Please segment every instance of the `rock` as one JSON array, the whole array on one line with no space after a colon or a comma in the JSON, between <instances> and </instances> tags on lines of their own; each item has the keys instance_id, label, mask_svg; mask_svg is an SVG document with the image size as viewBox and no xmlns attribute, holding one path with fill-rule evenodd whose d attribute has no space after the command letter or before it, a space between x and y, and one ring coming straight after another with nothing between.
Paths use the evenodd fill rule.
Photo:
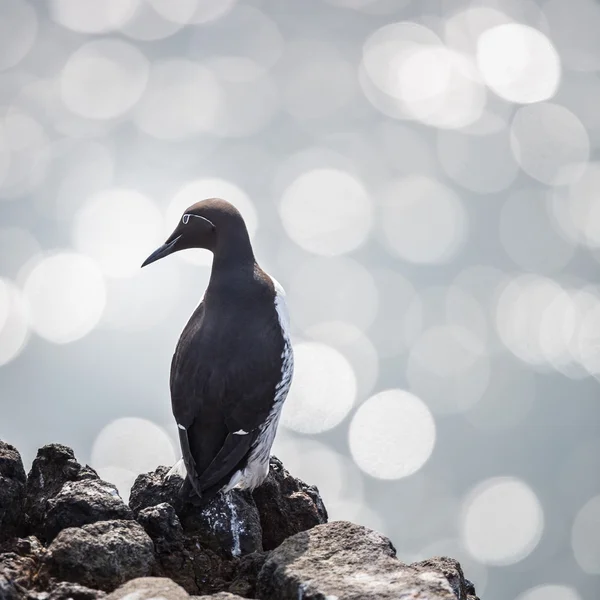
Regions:
<instances>
[{"instance_id":1,"label":"rock","mask_svg":"<svg viewBox=\"0 0 600 600\"><path fill-rule=\"evenodd\" d=\"M129 505L136 518L139 512L145 508L151 507L163 503L168 503L179 511L181 503L178 497L178 493L182 483L182 478L176 475L166 478L169 468L164 466L159 466L154 472L142 474L137 477L132 487L130 494Z\"/></svg>"},{"instance_id":2,"label":"rock","mask_svg":"<svg viewBox=\"0 0 600 600\"><path fill-rule=\"evenodd\" d=\"M135 481L131 491L129 504L136 518L143 510L159 505L168 504L174 507L186 536L193 536L202 546L227 556L238 556L262 550L262 535L260 517L251 493L233 489L230 493L217 495L209 505L203 508L188 503L184 504L178 499L178 492L183 480L178 476L166 477L169 468L160 466L154 472L140 475Z\"/></svg>"},{"instance_id":3,"label":"rock","mask_svg":"<svg viewBox=\"0 0 600 600\"><path fill-rule=\"evenodd\" d=\"M137 520L142 526L146 532L154 542L155 548L158 553L171 554L182 551L184 544L184 536L183 529L174 508L169 503L162 503L141 510L138 515Z\"/></svg>"},{"instance_id":4,"label":"rock","mask_svg":"<svg viewBox=\"0 0 600 600\"><path fill-rule=\"evenodd\" d=\"M212 595L194 596L191 597L192 600L244 600L244 597L226 592L220 592Z\"/></svg>"},{"instance_id":5,"label":"rock","mask_svg":"<svg viewBox=\"0 0 600 600\"><path fill-rule=\"evenodd\" d=\"M28 516L30 530L41 539L45 539L45 523L47 515L48 501L58 494L65 483L71 481L92 480L99 479L97 473L89 467L80 465L76 460L73 451L68 447L58 444L50 444L39 449L27 478L25 505L25 511Z\"/></svg>"},{"instance_id":6,"label":"rock","mask_svg":"<svg viewBox=\"0 0 600 600\"><path fill-rule=\"evenodd\" d=\"M0 555L0 599L3 600L21 599L24 595L24 591L32 587L37 568L35 560L29 557L22 557L15 553L4 553Z\"/></svg>"},{"instance_id":7,"label":"rock","mask_svg":"<svg viewBox=\"0 0 600 600\"><path fill-rule=\"evenodd\" d=\"M60 582L51 588L49 595L47 596L47 600L99 600L106 597L106 593L102 591L89 588L76 583L66 582Z\"/></svg>"},{"instance_id":8,"label":"rock","mask_svg":"<svg viewBox=\"0 0 600 600\"><path fill-rule=\"evenodd\" d=\"M269 554L256 552L245 556L240 559L235 566L234 579L226 590L232 594L236 594L243 597L252 598L256 598L256 585L259 574Z\"/></svg>"},{"instance_id":9,"label":"rock","mask_svg":"<svg viewBox=\"0 0 600 600\"><path fill-rule=\"evenodd\" d=\"M44 536L46 540L51 541L62 530L69 527L79 527L83 525L100 521L117 520L128 520L133 518L132 512L119 495L116 486L98 479L94 480L89 480L72 481L66 482L55 496L48 500L44 528Z\"/></svg>"},{"instance_id":10,"label":"rock","mask_svg":"<svg viewBox=\"0 0 600 600\"><path fill-rule=\"evenodd\" d=\"M23 529L24 523L23 505L25 496L26 477L21 457L15 447L0 440L0 541L19 535Z\"/></svg>"},{"instance_id":11,"label":"rock","mask_svg":"<svg viewBox=\"0 0 600 600\"><path fill-rule=\"evenodd\" d=\"M47 564L51 574L60 579L81 584L89 587L106 591L111 591L120 585L131 579L150 575L155 564L153 542L140 525L134 521L112 520L85 525L80 528L68 528L61 531L48 548Z\"/></svg>"},{"instance_id":12,"label":"rock","mask_svg":"<svg viewBox=\"0 0 600 600\"><path fill-rule=\"evenodd\" d=\"M466 600L470 597L475 596L475 589L472 583L465 579L460 563L454 559L446 557L434 557L432 558L411 564L411 566L421 572L425 572L434 571L443 574L450 585L455 595L458 600Z\"/></svg>"},{"instance_id":13,"label":"rock","mask_svg":"<svg viewBox=\"0 0 600 600\"><path fill-rule=\"evenodd\" d=\"M190 504L186 504L179 515L186 535L194 535L203 546L211 549L215 552L235 557L262 550L262 534L259 514L251 493L235 489L225 494L218 494L205 509Z\"/></svg>"},{"instance_id":14,"label":"rock","mask_svg":"<svg viewBox=\"0 0 600 600\"><path fill-rule=\"evenodd\" d=\"M445 575L434 567L415 567L404 564L396 558L394 548L390 541L380 534L365 527L342 521L338 521L318 526L289 538L271 553L260 573L257 586L257 596L263 600L323 600L328 596L333 596L340 600L389 600L401 598L405 600L458 600Z\"/></svg>"},{"instance_id":15,"label":"rock","mask_svg":"<svg viewBox=\"0 0 600 600\"><path fill-rule=\"evenodd\" d=\"M31 537L25 539L13 538L0 546L0 600L24 597L25 591L31 589L35 583L45 583L45 579L37 575L46 551L36 538Z\"/></svg>"},{"instance_id":16,"label":"rock","mask_svg":"<svg viewBox=\"0 0 600 600\"><path fill-rule=\"evenodd\" d=\"M263 484L253 491L253 497L259 512L262 531L263 550L271 550L277 547L286 539L295 534L327 522L327 512L315 486L309 486L299 479L292 477L284 467L280 460L275 457L271 457L269 475Z\"/></svg>"},{"instance_id":17,"label":"rock","mask_svg":"<svg viewBox=\"0 0 600 600\"><path fill-rule=\"evenodd\" d=\"M181 587L168 578L158 577L141 577L130 581L119 587L106 597L106 600L121 600L127 598L131 600L188 600L190 597L186 591Z\"/></svg>"}]
</instances>

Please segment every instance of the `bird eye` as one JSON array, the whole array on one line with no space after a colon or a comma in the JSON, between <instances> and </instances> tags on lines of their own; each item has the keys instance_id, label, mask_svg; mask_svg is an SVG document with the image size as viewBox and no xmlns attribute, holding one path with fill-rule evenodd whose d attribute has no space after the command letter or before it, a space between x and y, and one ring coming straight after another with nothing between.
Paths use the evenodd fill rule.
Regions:
<instances>
[{"instance_id":1,"label":"bird eye","mask_svg":"<svg viewBox=\"0 0 600 600\"><path fill-rule=\"evenodd\" d=\"M184 214L182 220L183 224L187 224L189 220L190 216L190 214L186 214L188 213Z\"/></svg>"}]
</instances>

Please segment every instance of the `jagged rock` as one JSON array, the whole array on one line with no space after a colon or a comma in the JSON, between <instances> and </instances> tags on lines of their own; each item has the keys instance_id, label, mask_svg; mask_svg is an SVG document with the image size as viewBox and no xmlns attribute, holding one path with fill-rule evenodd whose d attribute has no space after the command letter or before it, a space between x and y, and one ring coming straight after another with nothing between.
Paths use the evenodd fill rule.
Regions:
<instances>
[{"instance_id":1,"label":"jagged rock","mask_svg":"<svg viewBox=\"0 0 600 600\"><path fill-rule=\"evenodd\" d=\"M229 593L248 598L256 598L256 585L259 574L266 560L268 554L263 552L261 553L257 552L242 557L237 563L235 567L235 578L227 588Z\"/></svg>"},{"instance_id":2,"label":"jagged rock","mask_svg":"<svg viewBox=\"0 0 600 600\"><path fill-rule=\"evenodd\" d=\"M192 535L196 536L201 545L211 549L215 552L236 557L258 551L262 551L262 534L259 514L251 493L234 489L226 494L219 494L203 509L187 503L181 511L180 518L186 535Z\"/></svg>"},{"instance_id":3,"label":"jagged rock","mask_svg":"<svg viewBox=\"0 0 600 600\"><path fill-rule=\"evenodd\" d=\"M133 600L156 600L160 598L162 600L188 600L190 597L184 589L168 578L160 577L141 577L130 581L119 587L106 597L106 600L122 600L126 598Z\"/></svg>"},{"instance_id":4,"label":"jagged rock","mask_svg":"<svg viewBox=\"0 0 600 600\"><path fill-rule=\"evenodd\" d=\"M146 532L154 542L157 553L173 554L182 551L184 544L184 536L183 529L174 508L169 503L162 503L143 509L138 513L137 520L142 526Z\"/></svg>"},{"instance_id":5,"label":"jagged rock","mask_svg":"<svg viewBox=\"0 0 600 600\"><path fill-rule=\"evenodd\" d=\"M44 548L36 538L13 538L0 545L0 600L10 600L24 597L25 591L33 587L34 583L44 579L38 577L38 572L45 553Z\"/></svg>"},{"instance_id":6,"label":"jagged rock","mask_svg":"<svg viewBox=\"0 0 600 600\"><path fill-rule=\"evenodd\" d=\"M310 530L295 535L287 540L271 553L260 573L257 586L257 596L263 600L322 600L329 595L341 600L390 600L400 598L407 600L458 600L444 573L435 568L409 566L398 560L395 555L395 549L389 540L380 534L365 527L342 521L317 526Z\"/></svg>"},{"instance_id":7,"label":"jagged rock","mask_svg":"<svg viewBox=\"0 0 600 600\"><path fill-rule=\"evenodd\" d=\"M99 479L97 474L91 467L79 465L71 448L58 444L50 444L39 449L27 478L25 505L25 512L28 516L29 526L32 532L43 540L45 536L45 523L47 515L48 501L55 497L61 490L64 484L70 481L93 480Z\"/></svg>"},{"instance_id":8,"label":"jagged rock","mask_svg":"<svg viewBox=\"0 0 600 600\"><path fill-rule=\"evenodd\" d=\"M139 512L145 508L151 507L163 503L167 503L179 510L182 505L178 497L178 492L182 482L182 478L176 475L166 478L169 468L164 466L159 466L154 472L141 474L136 479L130 492L129 505L136 518Z\"/></svg>"},{"instance_id":9,"label":"jagged rock","mask_svg":"<svg viewBox=\"0 0 600 600\"><path fill-rule=\"evenodd\" d=\"M130 506L136 517L145 509L166 503L174 507L186 536L192 536L204 547L225 555L238 556L262 550L262 534L259 515L251 493L233 489L229 494L220 494L207 506L203 508L190 504L182 504L177 494L183 480L178 476L166 477L169 468L160 466L154 472L140 475L135 481L130 494Z\"/></svg>"},{"instance_id":10,"label":"jagged rock","mask_svg":"<svg viewBox=\"0 0 600 600\"><path fill-rule=\"evenodd\" d=\"M61 531L48 548L47 564L51 574L60 579L81 584L92 588L109 591L131 579L150 575L155 563L153 542L140 525L134 521L113 520L94 523L78 528L68 528Z\"/></svg>"},{"instance_id":11,"label":"jagged rock","mask_svg":"<svg viewBox=\"0 0 600 600\"><path fill-rule=\"evenodd\" d=\"M22 509L25 496L26 477L21 457L19 453L15 447L0 440L0 541L19 534L23 528L24 522Z\"/></svg>"},{"instance_id":12,"label":"jagged rock","mask_svg":"<svg viewBox=\"0 0 600 600\"><path fill-rule=\"evenodd\" d=\"M102 591L89 588L76 583L66 582L60 582L51 588L49 595L47 596L47 600L99 600L106 597L106 593Z\"/></svg>"},{"instance_id":13,"label":"jagged rock","mask_svg":"<svg viewBox=\"0 0 600 600\"><path fill-rule=\"evenodd\" d=\"M24 557L12 552L0 554L0 600L10 600L24 597L24 591L32 586L37 567L35 560L29 557Z\"/></svg>"},{"instance_id":14,"label":"jagged rock","mask_svg":"<svg viewBox=\"0 0 600 600\"><path fill-rule=\"evenodd\" d=\"M62 530L69 527L79 527L83 525L100 521L117 520L128 520L133 518L132 512L119 495L117 489L114 485L99 479L87 479L78 481L67 481L55 496L48 500L44 528L44 536L46 540L51 541Z\"/></svg>"},{"instance_id":15,"label":"jagged rock","mask_svg":"<svg viewBox=\"0 0 600 600\"><path fill-rule=\"evenodd\" d=\"M327 512L316 487L307 485L302 481L290 475L279 459L271 456L269 475L263 484L253 491L253 497L259 512L262 531L263 550L271 550L277 547L286 539L295 534L327 522Z\"/></svg>"},{"instance_id":16,"label":"jagged rock","mask_svg":"<svg viewBox=\"0 0 600 600\"><path fill-rule=\"evenodd\" d=\"M476 594L474 586L469 580L465 579L460 563L454 559L446 557L434 557L429 559L410 564L411 566L421 572L428 572L433 571L441 573L446 578L458 600L476 600Z\"/></svg>"}]
</instances>

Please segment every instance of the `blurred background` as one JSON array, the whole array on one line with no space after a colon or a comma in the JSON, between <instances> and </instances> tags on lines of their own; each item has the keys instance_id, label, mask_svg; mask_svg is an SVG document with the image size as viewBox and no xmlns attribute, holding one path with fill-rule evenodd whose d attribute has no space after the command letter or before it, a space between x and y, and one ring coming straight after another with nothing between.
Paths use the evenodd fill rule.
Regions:
<instances>
[{"instance_id":1,"label":"blurred background","mask_svg":"<svg viewBox=\"0 0 600 600\"><path fill-rule=\"evenodd\" d=\"M288 293L296 355L296 377L274 448L292 473L318 485L333 519L351 519L389 535L404 561L445 553L460 559L484 600L594 600L600 592L600 285L600 4L595 0L287 0L1 0L0 17L0 437L20 448L28 469L38 447L51 441L67 444L126 495L135 476L180 457L167 387L170 361L179 333L203 294L209 276L211 254L188 250L140 271L141 261L167 237L185 207L205 197L220 196L234 203L246 218L260 264L283 284Z\"/></svg>"}]
</instances>

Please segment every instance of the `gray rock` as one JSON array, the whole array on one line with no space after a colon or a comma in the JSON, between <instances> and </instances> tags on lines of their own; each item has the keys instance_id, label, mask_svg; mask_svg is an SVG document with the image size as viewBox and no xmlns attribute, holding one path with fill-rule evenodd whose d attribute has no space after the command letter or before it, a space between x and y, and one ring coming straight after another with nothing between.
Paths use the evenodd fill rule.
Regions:
<instances>
[{"instance_id":1,"label":"gray rock","mask_svg":"<svg viewBox=\"0 0 600 600\"><path fill-rule=\"evenodd\" d=\"M269 474L263 484L253 491L253 495L260 517L262 532L263 550L270 550L274 549L290 536L327 522L327 512L316 487L308 485L302 481L290 475L279 459L271 456Z\"/></svg>"},{"instance_id":2,"label":"gray rock","mask_svg":"<svg viewBox=\"0 0 600 600\"><path fill-rule=\"evenodd\" d=\"M136 479L132 487L130 494L129 505L136 518L139 512L145 508L151 507L163 503L168 503L179 511L181 503L178 496L179 489L183 482L182 478L176 475L168 478L166 476L170 468L163 466L159 466L154 472L141 474Z\"/></svg>"},{"instance_id":3,"label":"gray rock","mask_svg":"<svg viewBox=\"0 0 600 600\"><path fill-rule=\"evenodd\" d=\"M0 554L0 600L10 600L23 598L26 590L31 588L37 571L38 565L34 558L21 556L12 552Z\"/></svg>"},{"instance_id":4,"label":"gray rock","mask_svg":"<svg viewBox=\"0 0 600 600\"><path fill-rule=\"evenodd\" d=\"M226 494L219 494L204 508L198 507L191 504L186 504L179 515L186 535L194 535L203 546L223 555L236 557L262 550L262 533L259 514L251 493L234 489Z\"/></svg>"},{"instance_id":5,"label":"gray rock","mask_svg":"<svg viewBox=\"0 0 600 600\"><path fill-rule=\"evenodd\" d=\"M106 593L102 591L89 588L76 583L66 582L60 582L52 587L46 600L99 600L106 597Z\"/></svg>"},{"instance_id":6,"label":"gray rock","mask_svg":"<svg viewBox=\"0 0 600 600\"><path fill-rule=\"evenodd\" d=\"M153 542L143 529L136 521L106 521L85 525L80 528L68 528L61 531L48 548L47 564L51 574L62 580L78 583L92 588L110 592L120 585L131 579L150 575L155 563Z\"/></svg>"},{"instance_id":7,"label":"gray rock","mask_svg":"<svg viewBox=\"0 0 600 600\"><path fill-rule=\"evenodd\" d=\"M127 598L138 600L175 600L188 600L190 597L185 590L170 579L162 577L140 577L132 580L119 587L106 597L106 600L120 600Z\"/></svg>"},{"instance_id":8,"label":"gray rock","mask_svg":"<svg viewBox=\"0 0 600 600\"><path fill-rule=\"evenodd\" d=\"M244 600L244 597L226 592L220 592L211 595L193 596L190 598L193 600Z\"/></svg>"},{"instance_id":9,"label":"gray rock","mask_svg":"<svg viewBox=\"0 0 600 600\"><path fill-rule=\"evenodd\" d=\"M47 515L48 502L60 492L64 484L70 481L93 480L99 479L97 474L91 467L79 465L71 448L58 444L50 444L39 449L27 478L25 505L25 511L28 516L29 526L33 533L41 539L45 539L45 523Z\"/></svg>"},{"instance_id":10,"label":"gray rock","mask_svg":"<svg viewBox=\"0 0 600 600\"><path fill-rule=\"evenodd\" d=\"M100 521L133 519L133 515L130 509L123 501L114 485L98 479L86 479L78 481L67 481L56 495L47 502L44 526L44 536L46 540L51 541L62 530L69 527L79 527L83 525Z\"/></svg>"},{"instance_id":11,"label":"gray rock","mask_svg":"<svg viewBox=\"0 0 600 600\"><path fill-rule=\"evenodd\" d=\"M136 518L146 509L160 505L169 504L174 508L183 528L184 535L188 538L192 537L204 547L225 556L239 556L262 550L262 535L260 517L251 493L235 490L225 495L218 494L207 507L202 507L187 503L183 504L177 495L183 480L178 476L166 477L169 468L160 466L153 472L140 475L135 481L131 491L129 504Z\"/></svg>"},{"instance_id":12,"label":"gray rock","mask_svg":"<svg viewBox=\"0 0 600 600\"><path fill-rule=\"evenodd\" d=\"M443 573L433 568L408 566L395 557L395 549L389 540L380 534L367 528L344 521L338 521L318 526L289 538L271 553L260 573L257 586L257 596L262 600L325 600L328 596L343 600L398 600L456 600L457 596Z\"/></svg>"},{"instance_id":13,"label":"gray rock","mask_svg":"<svg viewBox=\"0 0 600 600\"><path fill-rule=\"evenodd\" d=\"M21 533L24 525L24 517L23 506L25 495L26 477L21 457L15 447L0 440L0 542Z\"/></svg>"},{"instance_id":14,"label":"gray rock","mask_svg":"<svg viewBox=\"0 0 600 600\"><path fill-rule=\"evenodd\" d=\"M443 574L450 585L455 595L458 600L468 600L476 595L474 586L470 581L465 579L460 563L454 559L446 557L435 557L411 564L410 565L420 572L434 571Z\"/></svg>"}]
</instances>

